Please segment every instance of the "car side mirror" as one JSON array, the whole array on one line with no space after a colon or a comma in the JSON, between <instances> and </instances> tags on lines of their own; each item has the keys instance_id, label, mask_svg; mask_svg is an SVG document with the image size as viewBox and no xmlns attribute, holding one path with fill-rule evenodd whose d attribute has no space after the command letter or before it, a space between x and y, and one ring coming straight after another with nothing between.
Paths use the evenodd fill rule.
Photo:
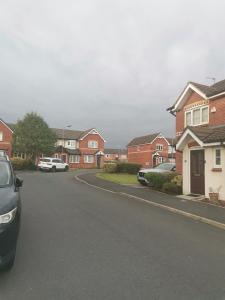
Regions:
<instances>
[{"instance_id":1,"label":"car side mirror","mask_svg":"<svg viewBox=\"0 0 225 300\"><path fill-rule=\"evenodd\" d=\"M18 187L22 187L23 183L23 180L20 178L16 176L15 181L15 186Z\"/></svg>"}]
</instances>

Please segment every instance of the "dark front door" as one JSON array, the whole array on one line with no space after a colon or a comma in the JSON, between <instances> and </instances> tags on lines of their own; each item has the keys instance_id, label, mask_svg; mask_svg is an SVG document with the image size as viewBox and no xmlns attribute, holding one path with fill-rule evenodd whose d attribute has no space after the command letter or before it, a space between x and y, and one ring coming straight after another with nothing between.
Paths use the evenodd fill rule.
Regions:
<instances>
[{"instance_id":1,"label":"dark front door","mask_svg":"<svg viewBox=\"0 0 225 300\"><path fill-rule=\"evenodd\" d=\"M191 193L204 195L205 193L205 176L204 157L204 150L195 150L191 151Z\"/></svg>"}]
</instances>

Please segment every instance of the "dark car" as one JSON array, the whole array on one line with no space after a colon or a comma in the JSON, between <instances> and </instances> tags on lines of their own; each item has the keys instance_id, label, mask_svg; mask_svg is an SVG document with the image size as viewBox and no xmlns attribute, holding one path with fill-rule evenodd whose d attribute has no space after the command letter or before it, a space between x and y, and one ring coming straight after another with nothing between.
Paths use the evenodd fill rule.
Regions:
<instances>
[{"instance_id":1,"label":"dark car","mask_svg":"<svg viewBox=\"0 0 225 300\"><path fill-rule=\"evenodd\" d=\"M14 174L11 164L7 156L2 156L0 159L0 270L10 269L13 265L15 257L17 241L19 230L20 225L21 203L19 189L22 185L23 181Z\"/></svg>"}]
</instances>

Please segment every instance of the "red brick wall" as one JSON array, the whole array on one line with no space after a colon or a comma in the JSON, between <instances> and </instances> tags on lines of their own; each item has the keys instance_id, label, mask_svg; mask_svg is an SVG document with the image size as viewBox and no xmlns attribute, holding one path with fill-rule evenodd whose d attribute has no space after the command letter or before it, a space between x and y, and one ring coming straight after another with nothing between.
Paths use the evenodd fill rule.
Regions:
<instances>
[{"instance_id":1,"label":"red brick wall","mask_svg":"<svg viewBox=\"0 0 225 300\"><path fill-rule=\"evenodd\" d=\"M209 100L209 121L208 125L216 125L225 124L225 97L221 97L214 100ZM176 113L176 134L178 137L178 134L184 130L185 120L184 121L185 112L183 107L179 112ZM184 105L185 106L205 99L201 97L201 96L194 92L193 92L189 98ZM182 174L182 153L177 153L176 160L176 167L178 172ZM215 107L216 111L215 113L211 112L211 109ZM204 126L206 125L201 125Z\"/></svg>"},{"instance_id":2,"label":"red brick wall","mask_svg":"<svg viewBox=\"0 0 225 300\"><path fill-rule=\"evenodd\" d=\"M3 141L0 141L0 148L1 150L5 150L7 154L10 158L12 155L12 135L13 135L10 129L0 120L0 132L3 132Z\"/></svg>"},{"instance_id":3,"label":"red brick wall","mask_svg":"<svg viewBox=\"0 0 225 300\"><path fill-rule=\"evenodd\" d=\"M103 151L104 153L104 140L97 134L90 134L88 135L84 138L85 139L79 141L79 148L80 150L84 150L87 149L92 151L93 153L97 151ZM98 143L98 147L99 148L95 149L88 148L88 141L97 141Z\"/></svg>"},{"instance_id":4,"label":"red brick wall","mask_svg":"<svg viewBox=\"0 0 225 300\"><path fill-rule=\"evenodd\" d=\"M156 145L158 144L162 144L163 146L163 151L157 151L164 159L165 162L168 157L168 144L166 140L162 138L157 138L152 144L148 144L136 146L132 146L128 147L128 162L132 163L136 163L140 164L144 167L152 167L153 165L153 160L152 156L156 150Z\"/></svg>"},{"instance_id":5,"label":"red brick wall","mask_svg":"<svg viewBox=\"0 0 225 300\"><path fill-rule=\"evenodd\" d=\"M212 125L216 125L225 124L225 97L224 97L214 100L210 100L209 104L209 124ZM216 112L212 113L210 111L214 106L216 108Z\"/></svg>"}]
</instances>

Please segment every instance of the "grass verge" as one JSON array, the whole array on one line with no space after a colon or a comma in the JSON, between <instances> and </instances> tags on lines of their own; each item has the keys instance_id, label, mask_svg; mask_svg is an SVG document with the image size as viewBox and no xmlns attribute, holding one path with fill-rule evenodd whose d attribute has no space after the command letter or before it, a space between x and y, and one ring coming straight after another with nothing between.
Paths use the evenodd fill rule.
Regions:
<instances>
[{"instance_id":1,"label":"grass verge","mask_svg":"<svg viewBox=\"0 0 225 300\"><path fill-rule=\"evenodd\" d=\"M95 175L99 178L110 181L115 183L129 185L138 184L137 177L136 175L127 174L115 173L98 173Z\"/></svg>"}]
</instances>

